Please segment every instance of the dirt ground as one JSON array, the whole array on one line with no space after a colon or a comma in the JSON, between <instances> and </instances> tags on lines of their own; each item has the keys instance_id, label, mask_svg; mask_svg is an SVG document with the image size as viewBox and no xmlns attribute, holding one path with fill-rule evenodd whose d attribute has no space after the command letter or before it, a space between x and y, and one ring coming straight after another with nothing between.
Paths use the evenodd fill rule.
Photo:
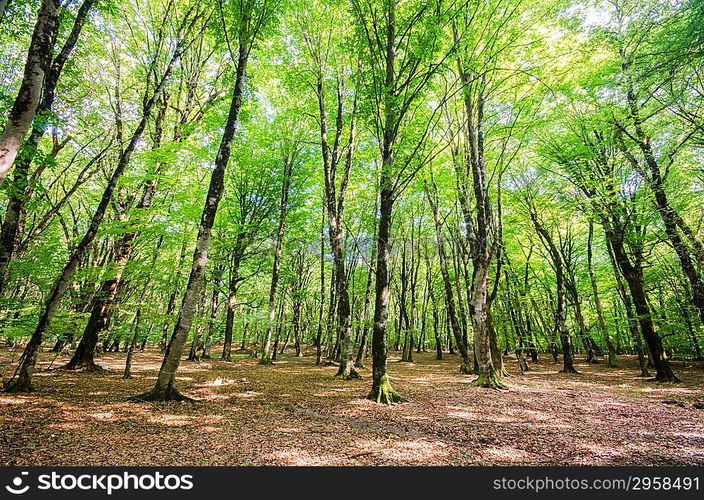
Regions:
<instances>
[{"instance_id":1,"label":"dirt ground","mask_svg":"<svg viewBox=\"0 0 704 500\"><path fill-rule=\"evenodd\" d=\"M458 358L449 355L437 362L433 353L418 354L414 364L403 363L393 356L388 365L393 385L409 402L392 406L380 405L364 399L370 388L370 368L361 370L362 380L344 382L334 378L335 366L317 367L312 349L302 359L286 355L272 367L260 366L244 352L232 364L218 361L182 362L178 380L179 388L200 403L135 404L125 399L152 388L162 358L158 352L135 353L132 380L121 380L125 354L107 354L98 361L110 370L104 374L73 373L53 369L68 360L48 353L41 354L41 367L35 375L36 393L16 396L0 393L0 463L4 465L547 465L696 465L704 465L704 409L697 409L704 401L704 368L701 364L674 362L675 372L685 381L680 384L659 384L636 377L636 360L619 356L619 368L609 370L603 362L595 365L577 364L582 376L557 374L559 367L545 356L524 376L519 376L515 359L506 356L510 389L507 393L470 387L472 377L458 375ZM7 377L16 362L19 352L0 351L0 372Z\"/></svg>"}]
</instances>

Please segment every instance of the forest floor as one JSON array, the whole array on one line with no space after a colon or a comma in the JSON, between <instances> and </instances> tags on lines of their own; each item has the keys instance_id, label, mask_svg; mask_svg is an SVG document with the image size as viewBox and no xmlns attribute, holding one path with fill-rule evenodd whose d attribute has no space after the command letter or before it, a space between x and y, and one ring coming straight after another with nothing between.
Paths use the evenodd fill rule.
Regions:
<instances>
[{"instance_id":1,"label":"forest floor","mask_svg":"<svg viewBox=\"0 0 704 500\"><path fill-rule=\"evenodd\" d=\"M178 378L179 389L201 402L153 404L126 402L126 397L151 389L163 357L156 351L135 354L132 380L121 380L125 354L104 354L98 361L109 369L105 374L77 373L47 369L55 355L44 352L35 377L36 392L29 395L0 394L0 465L570 465L640 464L645 465L704 464L704 408L704 368L701 363L674 362L674 368L683 384L660 384L637 377L636 359L620 356L618 369L608 369L605 364L577 364L582 376L558 374L559 367L546 356L522 377L512 356L504 358L511 376L507 380L510 390L504 393L470 386L473 377L458 375L458 357L446 355L444 361L436 361L434 353L415 354L415 364L401 363L392 351L389 367L393 385L409 402L388 407L364 399L370 388L370 369L361 369L362 380L344 382L334 378L335 366L316 367L313 348L301 359L288 354L272 366L262 366L242 352L232 364L218 361L182 362ZM0 373L6 376L13 370L19 351L0 350ZM68 358L59 355L51 367L65 363Z\"/></svg>"}]
</instances>

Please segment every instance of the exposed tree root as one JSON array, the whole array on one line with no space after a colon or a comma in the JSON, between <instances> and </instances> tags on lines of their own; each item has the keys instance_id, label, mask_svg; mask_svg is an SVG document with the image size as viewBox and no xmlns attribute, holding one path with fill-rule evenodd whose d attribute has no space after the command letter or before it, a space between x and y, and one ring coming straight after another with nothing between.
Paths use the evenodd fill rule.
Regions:
<instances>
[{"instance_id":1,"label":"exposed tree root","mask_svg":"<svg viewBox=\"0 0 704 500\"><path fill-rule=\"evenodd\" d=\"M468 375L475 374L473 367L472 367L467 363L463 362L460 367L459 369L459 373L464 375Z\"/></svg>"},{"instance_id":2,"label":"exposed tree root","mask_svg":"<svg viewBox=\"0 0 704 500\"><path fill-rule=\"evenodd\" d=\"M558 373L566 373L570 374L581 375L581 373L577 371L574 367L566 367L559 371L561 372Z\"/></svg>"},{"instance_id":3,"label":"exposed tree root","mask_svg":"<svg viewBox=\"0 0 704 500\"><path fill-rule=\"evenodd\" d=\"M682 381L672 373L666 374L668 373L658 373L653 380L657 382L663 383L667 383L669 382L674 383L678 383Z\"/></svg>"},{"instance_id":4,"label":"exposed tree root","mask_svg":"<svg viewBox=\"0 0 704 500\"><path fill-rule=\"evenodd\" d=\"M83 361L75 363L69 363L59 368L65 370L79 371L93 373L103 373L107 371L106 369L91 360L89 361Z\"/></svg>"},{"instance_id":5,"label":"exposed tree root","mask_svg":"<svg viewBox=\"0 0 704 500\"><path fill-rule=\"evenodd\" d=\"M173 387L163 390L156 387L149 392L134 396L128 397L127 400L131 402L164 402L171 401L182 402L197 403L198 401L182 394Z\"/></svg>"},{"instance_id":6,"label":"exposed tree root","mask_svg":"<svg viewBox=\"0 0 704 500\"><path fill-rule=\"evenodd\" d=\"M386 404L390 404L406 402L407 400L398 394L391 386L387 379L384 379L380 384L373 386L371 391L367 398L378 403Z\"/></svg>"},{"instance_id":7,"label":"exposed tree root","mask_svg":"<svg viewBox=\"0 0 704 500\"><path fill-rule=\"evenodd\" d=\"M342 380L353 380L361 378L359 374L355 369L355 368L352 364L348 364L346 368L342 364L335 376L340 378Z\"/></svg>"},{"instance_id":8,"label":"exposed tree root","mask_svg":"<svg viewBox=\"0 0 704 500\"><path fill-rule=\"evenodd\" d=\"M12 378L8 380L3 383L3 392L15 394L20 393L25 393L34 392L35 389L33 385L29 376L21 372L17 377Z\"/></svg>"},{"instance_id":9,"label":"exposed tree root","mask_svg":"<svg viewBox=\"0 0 704 500\"><path fill-rule=\"evenodd\" d=\"M471 382L471 385L476 387L487 388L496 390L505 391L509 389L508 386L503 383L500 377L497 373L488 374L480 375L478 378Z\"/></svg>"}]
</instances>

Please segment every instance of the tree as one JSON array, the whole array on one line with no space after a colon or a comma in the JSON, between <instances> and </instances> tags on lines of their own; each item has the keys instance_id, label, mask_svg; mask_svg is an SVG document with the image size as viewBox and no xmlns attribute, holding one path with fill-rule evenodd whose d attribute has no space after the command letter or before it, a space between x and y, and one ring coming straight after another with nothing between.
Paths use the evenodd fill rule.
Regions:
<instances>
[{"instance_id":1,"label":"tree","mask_svg":"<svg viewBox=\"0 0 704 500\"><path fill-rule=\"evenodd\" d=\"M28 192L29 168L37 152L40 140L44 135L48 127L48 123L39 123L33 127L28 139L23 144L19 158L15 158L15 168L12 181L12 195L8 203L0 232L0 296L4 293L7 280L8 267L15 250L21 215L23 210ZM47 115L52 112L57 84L64 67L75 47L87 17L94 4L94 0L84 0L77 12L71 31L62 46L59 52L42 71L45 73L41 85L41 97L37 106L36 113L46 120Z\"/></svg>"},{"instance_id":2,"label":"tree","mask_svg":"<svg viewBox=\"0 0 704 500\"><path fill-rule=\"evenodd\" d=\"M275 5L271 0L239 0L233 5L228 5L228 20L233 23L237 46L236 53L230 43L230 31L226 23L225 10L222 2L218 5L223 27L223 32L233 61L236 65L236 76L228 114L218 152L216 157L202 214L189 279L183 297L179 317L168 345L156 384L152 390L133 399L140 401L162 401L187 399L174 388L175 377L181 358L182 351L192 323L197 300L202 288L211 234L220 200L224 189L225 174L244 96L245 73L249 57L263 27L270 21Z\"/></svg>"},{"instance_id":3,"label":"tree","mask_svg":"<svg viewBox=\"0 0 704 500\"><path fill-rule=\"evenodd\" d=\"M42 0L37 15L37 19L27 55L22 81L16 98L0 138L0 185L4 182L14 162L23 141L34 119L41 96L45 77L50 65L52 47L57 35L60 0ZM0 14L4 12L5 3Z\"/></svg>"},{"instance_id":4,"label":"tree","mask_svg":"<svg viewBox=\"0 0 704 500\"><path fill-rule=\"evenodd\" d=\"M340 16L333 6L322 3L324 15L316 12L317 20L309 16L302 20L302 33L312 68L313 80L307 83L313 88L317 101L317 120L320 132L320 142L324 182L325 205L327 212L329 238L333 256L335 282L334 287L337 304L337 335L341 350L338 376L345 380L360 378L354 367L352 337L352 315L348 287L348 277L345 270L344 239L344 219L345 197L353 161L357 106L357 90L346 88L350 79L345 73L349 73L350 63L346 63L342 54L335 53L335 48L342 40L340 35L333 36L334 32L340 29ZM333 80L335 88L335 106L331 121L334 125L331 134L328 128L329 111L327 104L328 80ZM345 96L353 94L351 100Z\"/></svg>"},{"instance_id":5,"label":"tree","mask_svg":"<svg viewBox=\"0 0 704 500\"><path fill-rule=\"evenodd\" d=\"M396 0L384 0L378 3L353 0L353 13L357 24L358 38L363 49L362 65L368 84L373 127L381 157L379 217L376 239L377 250L375 310L372 343L372 388L368 398L388 404L405 400L391 387L387 372L387 323L389 314L391 231L394 202L419 170L434 154L433 147L429 153L424 147L436 113L432 112L429 118L413 115L415 129L408 139L414 143L408 151L397 151L397 142L410 125L409 116L450 54L444 30L459 6L452 2L412 2L399 11Z\"/></svg>"},{"instance_id":6,"label":"tree","mask_svg":"<svg viewBox=\"0 0 704 500\"><path fill-rule=\"evenodd\" d=\"M84 235L66 263L59 277L55 282L37 326L20 359L20 363L12 378L5 383L4 390L11 392L28 392L33 390L31 378L36 362L38 352L44 336L59 306L70 281L86 251L94 240L120 178L128 165L146 127L147 122L157 99L163 91L176 63L189 45L188 39L195 24L203 15L202 11L190 9L175 29L176 40L169 59L149 98L144 101L141 118L130 139L128 144L119 157L118 162L106 185L97 208Z\"/></svg>"}]
</instances>

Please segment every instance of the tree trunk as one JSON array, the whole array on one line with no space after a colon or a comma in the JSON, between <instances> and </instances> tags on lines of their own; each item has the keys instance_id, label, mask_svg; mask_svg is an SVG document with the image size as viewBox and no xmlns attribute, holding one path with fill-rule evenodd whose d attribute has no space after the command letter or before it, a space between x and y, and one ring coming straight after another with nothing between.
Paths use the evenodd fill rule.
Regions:
<instances>
[{"instance_id":1,"label":"tree trunk","mask_svg":"<svg viewBox=\"0 0 704 500\"><path fill-rule=\"evenodd\" d=\"M0 232L0 297L4 292L7 279L8 267L14 253L20 225L20 220L28 194L29 169L38 149L39 143L47 128L47 124L37 124L32 130L28 140L23 144L20 158L15 159L15 168L13 176L13 185ZM61 50L48 67L43 83L41 99L37 107L37 113L48 113L52 110L57 83L64 66L75 46L87 16L95 0L84 0L77 13L72 29Z\"/></svg>"},{"instance_id":2,"label":"tree trunk","mask_svg":"<svg viewBox=\"0 0 704 500\"><path fill-rule=\"evenodd\" d=\"M127 353L124 372L122 379L131 379L131 369L132 359L134 351L140 331L140 321L141 311L139 308L136 313L135 321L134 330L129 347Z\"/></svg>"},{"instance_id":3,"label":"tree trunk","mask_svg":"<svg viewBox=\"0 0 704 500\"><path fill-rule=\"evenodd\" d=\"M213 334L218 313L218 301L220 293L219 287L220 283L220 277L216 276L211 299L210 312L211 310L205 342L204 340L203 346L202 359L210 359L210 353L212 341L212 334Z\"/></svg>"},{"instance_id":4,"label":"tree trunk","mask_svg":"<svg viewBox=\"0 0 704 500\"><path fill-rule=\"evenodd\" d=\"M224 189L225 171L230 157L232 141L234 136L242 103L246 65L249 53L245 45L240 43L235 82L227 120L211 177L208 192L202 214L193 258L191 271L182 302L180 313L171 338L167 346L163 362L154 388L147 393L134 397L138 401L162 401L187 399L177 391L174 385L183 350L193 319L197 300L202 288L211 234L220 200Z\"/></svg>"},{"instance_id":5,"label":"tree trunk","mask_svg":"<svg viewBox=\"0 0 704 500\"><path fill-rule=\"evenodd\" d=\"M285 157L284 166L283 179L281 192L278 228L275 245L274 254L274 260L269 295L268 312L268 325L266 333L262 343L262 355L259 363L265 365L272 363L272 356L271 341L275 324L276 304L276 299L281 263L282 246L286 227L286 218L288 210L288 199L290 187L291 174L295 160L295 155Z\"/></svg>"},{"instance_id":6,"label":"tree trunk","mask_svg":"<svg viewBox=\"0 0 704 500\"><path fill-rule=\"evenodd\" d=\"M177 48L172 57L162 79L155 89L151 98L146 101L140 121L136 128L128 145L122 153L116 167L108 181L98 206L92 218L89 226L81 241L74 250L53 287L37 326L21 358L20 364L12 379L6 382L5 389L11 392L27 392L32 390L31 377L43 338L60 304L64 294L80 262L95 238L118 182L129 162L133 153L143 134L156 99L162 91L181 53L181 49Z\"/></svg>"},{"instance_id":7,"label":"tree trunk","mask_svg":"<svg viewBox=\"0 0 704 500\"><path fill-rule=\"evenodd\" d=\"M452 285L448 269L442 228L437 199L437 188L433 181L431 194L430 188L426 187L426 195L432 208L435 227L436 241L441 274L443 280L446 306L448 321L458 349L460 353L461 363L459 372L462 374L471 374L473 371L472 367L473 361L470 357L467 346L464 341L463 334L458 321Z\"/></svg>"},{"instance_id":8,"label":"tree trunk","mask_svg":"<svg viewBox=\"0 0 704 500\"><path fill-rule=\"evenodd\" d=\"M599 326L607 346L608 354L608 366L612 368L616 367L616 354L613 343L604 318L603 310L600 298L596 279L593 266L593 254L592 250L593 230L593 224L590 220L589 227L587 250L587 257L588 269L594 302Z\"/></svg>"},{"instance_id":9,"label":"tree trunk","mask_svg":"<svg viewBox=\"0 0 704 500\"><path fill-rule=\"evenodd\" d=\"M380 216L378 225L377 238L376 285L374 323L372 339L372 388L368 398L378 402L388 404L406 401L392 387L389 380L387 370L388 343L387 338L387 325L389 308L390 284L389 264L391 249L390 233L392 220L393 194L389 188L390 180L382 178L380 204ZM387 158L386 163L391 159Z\"/></svg>"},{"instance_id":10,"label":"tree trunk","mask_svg":"<svg viewBox=\"0 0 704 500\"><path fill-rule=\"evenodd\" d=\"M605 228L606 236L611 246L615 260L619 267L630 291L641 331L647 343L656 371L656 380L662 382L680 382L674 374L671 368L662 344L662 340L655 330L644 286L643 270L640 264L632 265L628 258L624 246L623 240L618 238L612 229Z\"/></svg>"},{"instance_id":11,"label":"tree trunk","mask_svg":"<svg viewBox=\"0 0 704 500\"><path fill-rule=\"evenodd\" d=\"M556 293L557 297L555 315L555 332L559 335L562 346L563 358L563 373L571 373L576 374L580 373L573 367L573 349L569 332L566 322L566 300L564 266L560 252L555 244L551 235L539 220L532 204L530 210L531 219L535 228L546 247L552 261L555 273L556 285Z\"/></svg>"},{"instance_id":12,"label":"tree trunk","mask_svg":"<svg viewBox=\"0 0 704 500\"><path fill-rule=\"evenodd\" d=\"M51 53L58 29L58 13L60 5L60 0L42 0L38 12L36 22L28 51L21 84L4 129L0 137L0 186L6 178L14 162L23 141L33 122L41 96L43 83L51 61Z\"/></svg>"},{"instance_id":13,"label":"tree trunk","mask_svg":"<svg viewBox=\"0 0 704 500\"><path fill-rule=\"evenodd\" d=\"M79 344L79 348L67 365L63 366L66 369L83 369L87 371L101 371L100 367L93 361L94 348L100 336L109 325L121 286L123 273L131 257L133 247L139 233L135 229L126 232L115 246L110 263L114 270L112 276L101 284L100 290L93 298L91 306L91 314L85 328ZM137 209L142 210L149 208L157 188L157 181L155 177L145 182ZM167 99L161 99L156 122L156 131L155 148L159 148L161 144L161 136L166 109ZM123 208L118 215L118 220L125 223L127 215ZM84 342L86 347L82 349L80 347Z\"/></svg>"}]
</instances>

